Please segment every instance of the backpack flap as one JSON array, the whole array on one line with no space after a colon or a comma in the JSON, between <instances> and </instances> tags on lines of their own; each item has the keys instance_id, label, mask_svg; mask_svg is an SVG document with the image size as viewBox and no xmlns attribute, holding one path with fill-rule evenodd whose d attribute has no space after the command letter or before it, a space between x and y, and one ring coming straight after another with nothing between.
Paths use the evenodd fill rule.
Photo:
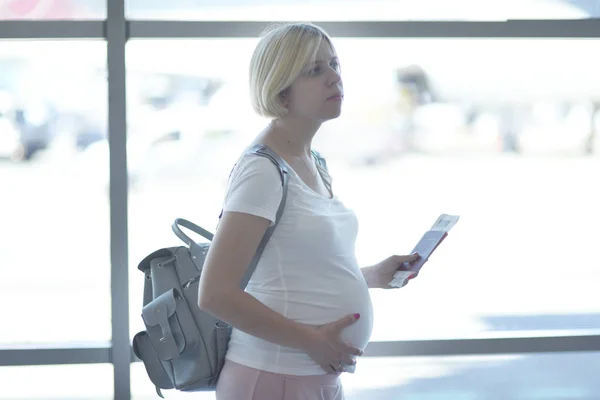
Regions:
<instances>
[{"instance_id":1,"label":"backpack flap","mask_svg":"<svg viewBox=\"0 0 600 400\"><path fill-rule=\"evenodd\" d=\"M185 348L185 338L178 318L176 314L177 304L177 299L181 297L175 289L171 289L160 296L142 308L142 317L152 344L159 358L164 361L171 360L178 357L182 353Z\"/></svg>"},{"instance_id":2,"label":"backpack flap","mask_svg":"<svg viewBox=\"0 0 600 400\"><path fill-rule=\"evenodd\" d=\"M160 397L164 398L160 392L160 389L172 389L175 387L173 383L174 378L172 372L170 376L165 368L162 361L159 359L146 331L143 331L136 334L132 342L133 351L138 358L143 361L146 371L152 382L157 388L157 392Z\"/></svg>"}]
</instances>

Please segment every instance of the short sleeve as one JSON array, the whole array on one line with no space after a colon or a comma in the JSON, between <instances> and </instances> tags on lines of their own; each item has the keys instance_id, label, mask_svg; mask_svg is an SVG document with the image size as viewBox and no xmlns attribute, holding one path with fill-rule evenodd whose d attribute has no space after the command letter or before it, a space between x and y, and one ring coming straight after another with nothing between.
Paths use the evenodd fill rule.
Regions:
<instances>
[{"instance_id":1,"label":"short sleeve","mask_svg":"<svg viewBox=\"0 0 600 400\"><path fill-rule=\"evenodd\" d=\"M275 222L278 209L282 199L282 183L279 170L270 160L264 157L253 154L245 154L240 159L234 169L229 180L229 184L223 206L223 212L238 212L245 213L261 217L270 220L272 226Z\"/></svg>"}]
</instances>

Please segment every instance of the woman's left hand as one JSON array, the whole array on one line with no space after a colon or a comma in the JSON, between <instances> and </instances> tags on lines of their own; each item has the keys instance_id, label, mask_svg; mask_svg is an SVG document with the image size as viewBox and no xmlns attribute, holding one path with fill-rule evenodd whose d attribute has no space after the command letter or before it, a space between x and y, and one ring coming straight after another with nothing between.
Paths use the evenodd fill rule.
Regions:
<instances>
[{"instance_id":1,"label":"woman's left hand","mask_svg":"<svg viewBox=\"0 0 600 400\"><path fill-rule=\"evenodd\" d=\"M363 272L369 288L393 289L398 287L388 285L394 279L394 273L402 267L404 263L412 263L419 259L419 255L416 253L409 255L394 255L372 266L363 268ZM408 277L405 281L402 287L406 286L411 277Z\"/></svg>"}]
</instances>

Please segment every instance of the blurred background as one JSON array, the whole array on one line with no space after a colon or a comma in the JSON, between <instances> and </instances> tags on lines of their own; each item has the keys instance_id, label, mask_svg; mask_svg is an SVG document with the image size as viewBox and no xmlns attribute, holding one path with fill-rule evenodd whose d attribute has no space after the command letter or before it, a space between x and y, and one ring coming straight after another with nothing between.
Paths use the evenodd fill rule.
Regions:
<instances>
[{"instance_id":1,"label":"blurred background","mask_svg":"<svg viewBox=\"0 0 600 400\"><path fill-rule=\"evenodd\" d=\"M416 280L400 291L372 291L376 317L372 341L388 341L589 335L600 333L598 228L600 224L600 194L597 183L600 161L600 64L598 39L430 39L334 37L346 93L341 118L324 124L313 146L327 158L336 194L359 215L360 227L356 256L365 267L392 254L407 254L441 213L459 214L462 218ZM105 40L5 40L0 40L0 270L0 300L4 322L0 324L0 346L38 346L53 343L70 346L111 341L108 104ZM198 39L130 39L126 47L130 337L144 328L141 318L143 275L136 266L151 251L179 243L169 227L175 217L185 217L214 232L231 166L265 124L250 108L247 83L248 65L256 38ZM348 399L501 399L600 399L600 354L592 352L535 354L365 358L359 362L356 374L343 376ZM262 21L266 20L389 21L410 20L503 21L507 19L592 19L600 15L599 1L385 1L252 1L126 1L127 18L134 20ZM108 399L113 397L111 364L0 367L1 399ZM0 20L105 20L107 8L102 0L0 0ZM133 399L156 398L141 362L131 366ZM213 394L166 393L168 398L214 398Z\"/></svg>"}]
</instances>

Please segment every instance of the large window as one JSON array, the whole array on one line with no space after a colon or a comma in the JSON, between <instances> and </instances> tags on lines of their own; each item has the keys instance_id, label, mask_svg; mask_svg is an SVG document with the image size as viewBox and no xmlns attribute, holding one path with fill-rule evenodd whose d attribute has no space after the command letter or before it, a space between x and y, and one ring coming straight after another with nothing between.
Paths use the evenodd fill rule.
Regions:
<instances>
[{"instance_id":1,"label":"large window","mask_svg":"<svg viewBox=\"0 0 600 400\"><path fill-rule=\"evenodd\" d=\"M441 213L461 214L461 220L415 280L402 290L372 290L376 321L371 342L355 373L343 375L347 399L600 399L598 380L600 318L597 291L599 257L595 249L600 218L596 171L600 171L600 62L594 58L600 36L598 2L582 0L472 1L313 0L202 1L180 0L0 0L0 256L0 310L0 380L6 399L153 399L157 396L141 362L130 363L130 339L144 327L141 317L144 278L137 264L157 248L182 244L170 229L175 217L185 217L214 232L230 172L237 156L267 122L253 113L248 100L248 62L265 21L326 21L341 59L345 96L342 118L324 124L313 146L328 158L335 193L360 217L357 257L363 267L395 254L407 253ZM214 399L214 393L183 393L169 390L167 398Z\"/></svg>"},{"instance_id":2,"label":"large window","mask_svg":"<svg viewBox=\"0 0 600 400\"><path fill-rule=\"evenodd\" d=\"M3 257L0 284L0 301L6 322L0 330L0 343L110 341L110 290L108 168L108 154L100 150L106 141L107 105L106 80L106 47L104 42L78 41L44 42L4 41L0 44L0 172L3 187L2 196L0 239ZM10 329L6 329L8 321L13 321Z\"/></svg>"}]
</instances>

